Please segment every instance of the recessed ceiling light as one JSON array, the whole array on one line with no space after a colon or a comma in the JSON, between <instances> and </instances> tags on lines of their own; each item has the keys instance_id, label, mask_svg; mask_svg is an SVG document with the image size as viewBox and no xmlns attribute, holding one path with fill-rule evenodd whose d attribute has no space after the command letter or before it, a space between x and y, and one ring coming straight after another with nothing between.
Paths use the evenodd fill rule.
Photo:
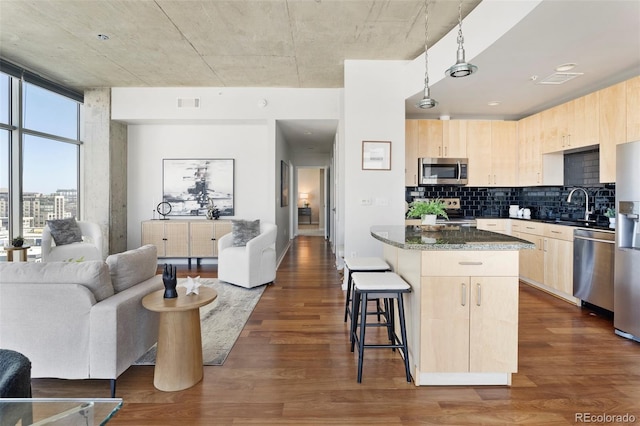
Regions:
<instances>
[{"instance_id":1,"label":"recessed ceiling light","mask_svg":"<svg viewBox=\"0 0 640 426\"><path fill-rule=\"evenodd\" d=\"M488 101L488 106L496 106L500 105L501 102L499 101L490 101L489 103Z\"/></svg>"},{"instance_id":2,"label":"recessed ceiling light","mask_svg":"<svg viewBox=\"0 0 640 426\"><path fill-rule=\"evenodd\" d=\"M557 66L555 69L556 72L566 72L571 70L576 67L577 64L573 63L567 63Z\"/></svg>"},{"instance_id":3,"label":"recessed ceiling light","mask_svg":"<svg viewBox=\"0 0 640 426\"><path fill-rule=\"evenodd\" d=\"M312 135L313 133L311 131L307 130L303 132L305 133L303 134L308 135Z\"/></svg>"},{"instance_id":4,"label":"recessed ceiling light","mask_svg":"<svg viewBox=\"0 0 640 426\"><path fill-rule=\"evenodd\" d=\"M105 41L110 39L111 38L107 35L105 34L98 34L97 37L100 40Z\"/></svg>"}]
</instances>

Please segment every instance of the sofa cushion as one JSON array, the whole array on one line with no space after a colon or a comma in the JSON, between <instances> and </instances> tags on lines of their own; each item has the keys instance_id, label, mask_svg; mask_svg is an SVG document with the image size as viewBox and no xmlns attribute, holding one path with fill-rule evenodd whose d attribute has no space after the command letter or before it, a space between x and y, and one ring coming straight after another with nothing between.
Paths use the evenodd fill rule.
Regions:
<instances>
[{"instance_id":1,"label":"sofa cushion","mask_svg":"<svg viewBox=\"0 0 640 426\"><path fill-rule=\"evenodd\" d=\"M233 241L232 246L237 247L241 246L245 246L250 240L256 237L260 234L260 220L258 219L253 221L241 220L232 220L232 233Z\"/></svg>"},{"instance_id":2,"label":"sofa cushion","mask_svg":"<svg viewBox=\"0 0 640 426\"><path fill-rule=\"evenodd\" d=\"M46 222L56 245L60 246L77 242L82 242L82 232L74 217L69 219L46 220Z\"/></svg>"},{"instance_id":3,"label":"sofa cushion","mask_svg":"<svg viewBox=\"0 0 640 426\"><path fill-rule=\"evenodd\" d=\"M28 262L6 262L0 263L0 283L26 283L79 284L84 286L92 292L97 302L114 295L114 288L111 281L107 264L100 260L80 262L46 262L42 263Z\"/></svg>"},{"instance_id":4,"label":"sofa cushion","mask_svg":"<svg viewBox=\"0 0 640 426\"><path fill-rule=\"evenodd\" d=\"M126 251L122 253L111 255L107 257L106 262L109 267L111 278L115 292L120 292L152 277L156 275L157 267L157 248L153 245L149 244L136 249Z\"/></svg>"}]
</instances>

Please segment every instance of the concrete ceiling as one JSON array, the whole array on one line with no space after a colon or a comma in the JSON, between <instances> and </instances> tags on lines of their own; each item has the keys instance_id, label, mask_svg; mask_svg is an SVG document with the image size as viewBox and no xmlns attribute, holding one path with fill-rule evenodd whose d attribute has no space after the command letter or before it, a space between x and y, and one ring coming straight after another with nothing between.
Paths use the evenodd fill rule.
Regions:
<instances>
[{"instance_id":1,"label":"concrete ceiling","mask_svg":"<svg viewBox=\"0 0 640 426\"><path fill-rule=\"evenodd\" d=\"M43 76L77 90L99 87L162 87L179 86L333 88L343 86L343 59L413 60L424 51L424 1L402 0L189 0L39 0L0 0L0 56ZM444 70L431 70L432 94L440 103L434 110L417 110L413 104L423 96L420 92L407 100L407 117L436 117L445 114L455 118L518 118L640 73L640 0L544 0L515 27L482 53L466 59L479 66L479 73L463 79L442 78ZM315 145L328 152L338 124L331 120L295 120L279 122L279 128L290 142L307 150ZM458 2L451 0L430 0L429 38L431 47L457 25ZM582 76L559 86L541 86L529 79L536 74L541 80L552 73L555 66L566 62L578 63L573 72L583 72ZM463 0L463 19L479 4L481 0ZM498 107L488 107L487 103L494 100L502 102ZM465 44L475 35L465 31ZM455 57L455 46L450 46L451 63ZM100 34L109 36L107 41L98 39Z\"/></svg>"}]
</instances>

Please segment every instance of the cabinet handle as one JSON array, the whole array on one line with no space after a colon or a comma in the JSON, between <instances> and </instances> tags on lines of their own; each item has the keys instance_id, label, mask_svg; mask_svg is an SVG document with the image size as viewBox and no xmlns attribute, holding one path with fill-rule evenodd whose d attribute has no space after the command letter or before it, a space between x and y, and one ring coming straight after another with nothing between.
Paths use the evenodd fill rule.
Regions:
<instances>
[{"instance_id":1,"label":"cabinet handle","mask_svg":"<svg viewBox=\"0 0 640 426\"><path fill-rule=\"evenodd\" d=\"M162 238L163 241L167 241L169 239L165 238Z\"/></svg>"},{"instance_id":2,"label":"cabinet handle","mask_svg":"<svg viewBox=\"0 0 640 426\"><path fill-rule=\"evenodd\" d=\"M546 252L547 252L547 241L545 238L543 241L543 251Z\"/></svg>"},{"instance_id":3,"label":"cabinet handle","mask_svg":"<svg viewBox=\"0 0 640 426\"><path fill-rule=\"evenodd\" d=\"M494 184L497 184L497 175L494 174Z\"/></svg>"},{"instance_id":4,"label":"cabinet handle","mask_svg":"<svg viewBox=\"0 0 640 426\"><path fill-rule=\"evenodd\" d=\"M526 229L535 229L535 227L531 227L527 226Z\"/></svg>"},{"instance_id":5,"label":"cabinet handle","mask_svg":"<svg viewBox=\"0 0 640 426\"><path fill-rule=\"evenodd\" d=\"M542 182L540 180L540 172L537 172L537 183L538 183Z\"/></svg>"},{"instance_id":6,"label":"cabinet handle","mask_svg":"<svg viewBox=\"0 0 640 426\"><path fill-rule=\"evenodd\" d=\"M461 304L462 306L466 306L466 284L462 283L461 284Z\"/></svg>"},{"instance_id":7,"label":"cabinet handle","mask_svg":"<svg viewBox=\"0 0 640 426\"><path fill-rule=\"evenodd\" d=\"M497 224L493 224L489 223L490 224L486 224L486 226L497 226Z\"/></svg>"},{"instance_id":8,"label":"cabinet handle","mask_svg":"<svg viewBox=\"0 0 640 426\"><path fill-rule=\"evenodd\" d=\"M483 262L478 262L466 261L457 262L460 264L458 265L472 266L476 266L483 265Z\"/></svg>"},{"instance_id":9,"label":"cabinet handle","mask_svg":"<svg viewBox=\"0 0 640 426\"><path fill-rule=\"evenodd\" d=\"M557 234L561 234L561 232L552 230L551 232Z\"/></svg>"},{"instance_id":10,"label":"cabinet handle","mask_svg":"<svg viewBox=\"0 0 640 426\"><path fill-rule=\"evenodd\" d=\"M567 146L571 146L571 136L569 133L567 136Z\"/></svg>"},{"instance_id":11,"label":"cabinet handle","mask_svg":"<svg viewBox=\"0 0 640 426\"><path fill-rule=\"evenodd\" d=\"M488 176L488 184L491 184L491 177L489 173Z\"/></svg>"},{"instance_id":12,"label":"cabinet handle","mask_svg":"<svg viewBox=\"0 0 640 426\"><path fill-rule=\"evenodd\" d=\"M446 146L443 148L444 152L444 157L447 157L447 148Z\"/></svg>"},{"instance_id":13,"label":"cabinet handle","mask_svg":"<svg viewBox=\"0 0 640 426\"><path fill-rule=\"evenodd\" d=\"M479 283L477 283L477 306L481 306L481 284Z\"/></svg>"},{"instance_id":14,"label":"cabinet handle","mask_svg":"<svg viewBox=\"0 0 640 426\"><path fill-rule=\"evenodd\" d=\"M442 156L442 148L440 145L438 148L438 156Z\"/></svg>"}]
</instances>

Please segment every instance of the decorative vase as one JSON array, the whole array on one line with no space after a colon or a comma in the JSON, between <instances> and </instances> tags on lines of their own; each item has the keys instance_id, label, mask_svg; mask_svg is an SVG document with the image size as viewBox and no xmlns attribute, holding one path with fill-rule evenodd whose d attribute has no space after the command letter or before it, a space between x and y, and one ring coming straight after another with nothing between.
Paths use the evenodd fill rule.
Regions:
<instances>
[{"instance_id":1,"label":"decorative vase","mask_svg":"<svg viewBox=\"0 0 640 426\"><path fill-rule=\"evenodd\" d=\"M425 225L435 225L436 223L436 221L437 215L424 215L422 218L422 224Z\"/></svg>"},{"instance_id":2,"label":"decorative vase","mask_svg":"<svg viewBox=\"0 0 640 426\"><path fill-rule=\"evenodd\" d=\"M16 247L22 247L24 242L22 241L15 241L14 243L13 241L13 246Z\"/></svg>"}]
</instances>

